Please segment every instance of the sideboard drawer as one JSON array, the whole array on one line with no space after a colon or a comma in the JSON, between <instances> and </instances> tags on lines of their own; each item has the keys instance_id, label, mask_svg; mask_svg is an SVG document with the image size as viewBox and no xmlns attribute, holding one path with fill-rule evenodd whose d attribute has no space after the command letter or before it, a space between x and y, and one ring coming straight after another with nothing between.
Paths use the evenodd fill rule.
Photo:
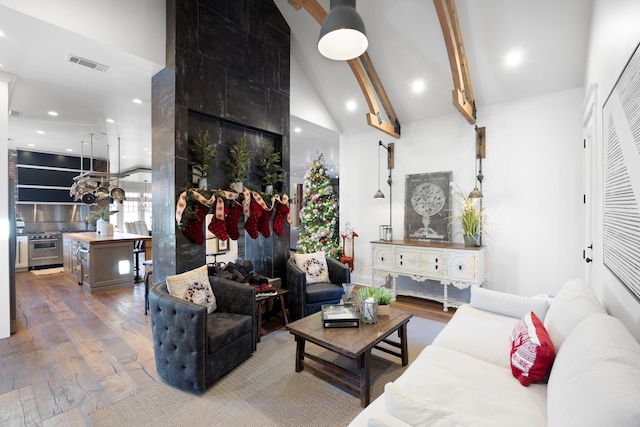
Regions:
<instances>
[{"instance_id":1,"label":"sideboard drawer","mask_svg":"<svg viewBox=\"0 0 640 427\"><path fill-rule=\"evenodd\" d=\"M476 281L477 277L477 260L475 254L467 251L452 251L449 253L448 264L448 277L454 280Z\"/></svg>"},{"instance_id":2,"label":"sideboard drawer","mask_svg":"<svg viewBox=\"0 0 640 427\"><path fill-rule=\"evenodd\" d=\"M395 270L402 273L408 273L422 275L441 275L444 271L444 262L445 256L443 252L437 251L420 250L408 248L401 248L396 248L394 259L395 263Z\"/></svg>"},{"instance_id":3,"label":"sideboard drawer","mask_svg":"<svg viewBox=\"0 0 640 427\"><path fill-rule=\"evenodd\" d=\"M393 269L393 247L389 245L378 245L374 244L372 247L372 267L382 269L389 270Z\"/></svg>"}]
</instances>

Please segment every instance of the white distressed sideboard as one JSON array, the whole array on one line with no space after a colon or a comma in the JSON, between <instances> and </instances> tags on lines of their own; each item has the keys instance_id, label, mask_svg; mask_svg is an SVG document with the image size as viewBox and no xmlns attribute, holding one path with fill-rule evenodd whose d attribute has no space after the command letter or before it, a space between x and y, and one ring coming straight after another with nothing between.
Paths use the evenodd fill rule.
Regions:
<instances>
[{"instance_id":1,"label":"white distressed sideboard","mask_svg":"<svg viewBox=\"0 0 640 427\"><path fill-rule=\"evenodd\" d=\"M392 276L393 295L409 295L436 300L443 303L443 310L448 312L448 307L457 306L448 302L448 285L452 285L461 290L469 287L482 285L485 279L485 247L467 247L461 244L406 241L371 241L372 253L372 284L374 276ZM430 296L404 292L396 287L396 280L397 276L406 276L418 282L429 280L439 281L444 287L442 299Z\"/></svg>"}]
</instances>

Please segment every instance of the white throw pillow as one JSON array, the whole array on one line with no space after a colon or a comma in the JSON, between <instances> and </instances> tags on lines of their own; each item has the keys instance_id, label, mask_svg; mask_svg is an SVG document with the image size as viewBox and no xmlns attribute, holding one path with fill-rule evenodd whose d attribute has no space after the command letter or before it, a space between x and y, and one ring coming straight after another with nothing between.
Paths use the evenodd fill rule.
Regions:
<instances>
[{"instance_id":1,"label":"white throw pillow","mask_svg":"<svg viewBox=\"0 0 640 427\"><path fill-rule=\"evenodd\" d=\"M305 271L307 284L311 284L321 282L330 282L330 281L326 259L325 252L321 251L310 254L295 254L294 260L297 266L298 266Z\"/></svg>"},{"instance_id":2,"label":"white throw pillow","mask_svg":"<svg viewBox=\"0 0 640 427\"><path fill-rule=\"evenodd\" d=\"M549 427L582 426L597 426L638 427L640 419L640 345L618 319L604 314L594 314L579 323L567 337L558 353L551 371L547 389L547 411Z\"/></svg>"},{"instance_id":3,"label":"white throw pillow","mask_svg":"<svg viewBox=\"0 0 640 427\"><path fill-rule=\"evenodd\" d=\"M532 310L539 319L543 321L549 308L549 302L544 299L527 297L504 293L478 287L472 285L471 289L470 306L479 309L516 318L522 318Z\"/></svg>"},{"instance_id":4,"label":"white throw pillow","mask_svg":"<svg viewBox=\"0 0 640 427\"><path fill-rule=\"evenodd\" d=\"M216 299L211 287L208 276L208 267L205 265L201 267L181 274L166 277L167 288L172 296L183 299L201 305L206 306L209 314L213 313L217 307Z\"/></svg>"},{"instance_id":5,"label":"white throw pillow","mask_svg":"<svg viewBox=\"0 0 640 427\"><path fill-rule=\"evenodd\" d=\"M584 281L580 279L575 279L565 283L560 290L551 303L550 307L544 320L544 325L555 346L556 352L558 352L564 341L574 328L577 325L592 314L606 314L606 312L598 300L590 286Z\"/></svg>"}]
</instances>

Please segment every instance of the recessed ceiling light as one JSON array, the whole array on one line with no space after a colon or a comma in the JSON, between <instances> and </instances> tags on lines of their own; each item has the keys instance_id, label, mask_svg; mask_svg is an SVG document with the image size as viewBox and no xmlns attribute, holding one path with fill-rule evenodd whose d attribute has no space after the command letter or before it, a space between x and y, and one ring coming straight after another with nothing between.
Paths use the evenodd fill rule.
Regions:
<instances>
[{"instance_id":1,"label":"recessed ceiling light","mask_svg":"<svg viewBox=\"0 0 640 427\"><path fill-rule=\"evenodd\" d=\"M66 151L69 152L73 152L73 149L67 148Z\"/></svg>"},{"instance_id":2,"label":"recessed ceiling light","mask_svg":"<svg viewBox=\"0 0 640 427\"><path fill-rule=\"evenodd\" d=\"M122 159L126 159L127 157L126 156L122 156Z\"/></svg>"},{"instance_id":3,"label":"recessed ceiling light","mask_svg":"<svg viewBox=\"0 0 640 427\"><path fill-rule=\"evenodd\" d=\"M132 101L137 104L142 104L142 101L141 100L136 98L137 99L133 99Z\"/></svg>"},{"instance_id":4,"label":"recessed ceiling light","mask_svg":"<svg viewBox=\"0 0 640 427\"><path fill-rule=\"evenodd\" d=\"M4 36L6 34L4 32L0 30L0 36Z\"/></svg>"},{"instance_id":5,"label":"recessed ceiling light","mask_svg":"<svg viewBox=\"0 0 640 427\"><path fill-rule=\"evenodd\" d=\"M48 115L53 116L58 116L58 113L54 111L50 111L49 110Z\"/></svg>"},{"instance_id":6,"label":"recessed ceiling light","mask_svg":"<svg viewBox=\"0 0 640 427\"><path fill-rule=\"evenodd\" d=\"M106 118L106 122L110 123L114 123L115 121L112 119L108 118L107 120Z\"/></svg>"},{"instance_id":7,"label":"recessed ceiling light","mask_svg":"<svg viewBox=\"0 0 640 427\"><path fill-rule=\"evenodd\" d=\"M412 91L415 93L421 93L425 88L425 84L423 80L415 80L412 84Z\"/></svg>"},{"instance_id":8,"label":"recessed ceiling light","mask_svg":"<svg viewBox=\"0 0 640 427\"><path fill-rule=\"evenodd\" d=\"M299 133L301 132L301 128L297 127L294 129L294 132Z\"/></svg>"},{"instance_id":9,"label":"recessed ceiling light","mask_svg":"<svg viewBox=\"0 0 640 427\"><path fill-rule=\"evenodd\" d=\"M508 67L512 68L517 66L521 64L523 60L523 56L522 52L518 51L513 51L509 53L508 53L505 58L505 65Z\"/></svg>"},{"instance_id":10,"label":"recessed ceiling light","mask_svg":"<svg viewBox=\"0 0 640 427\"><path fill-rule=\"evenodd\" d=\"M349 111L353 111L356 109L357 105L355 101L353 100L351 100L347 102L346 107Z\"/></svg>"},{"instance_id":11,"label":"recessed ceiling light","mask_svg":"<svg viewBox=\"0 0 640 427\"><path fill-rule=\"evenodd\" d=\"M29 147L35 147L35 144L32 144L31 143L27 144Z\"/></svg>"},{"instance_id":12,"label":"recessed ceiling light","mask_svg":"<svg viewBox=\"0 0 640 427\"><path fill-rule=\"evenodd\" d=\"M148 148L142 148L143 151L148 151Z\"/></svg>"},{"instance_id":13,"label":"recessed ceiling light","mask_svg":"<svg viewBox=\"0 0 640 427\"><path fill-rule=\"evenodd\" d=\"M40 134L44 134L46 132L39 130L37 130L36 133Z\"/></svg>"}]
</instances>

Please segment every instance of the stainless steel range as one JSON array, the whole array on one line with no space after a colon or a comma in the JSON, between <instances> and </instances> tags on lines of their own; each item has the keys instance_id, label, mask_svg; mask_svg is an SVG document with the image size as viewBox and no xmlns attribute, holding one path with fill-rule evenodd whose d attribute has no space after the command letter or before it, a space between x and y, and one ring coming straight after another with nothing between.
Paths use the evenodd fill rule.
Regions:
<instances>
[{"instance_id":1,"label":"stainless steel range","mask_svg":"<svg viewBox=\"0 0 640 427\"><path fill-rule=\"evenodd\" d=\"M63 260L62 249L62 234L58 231L51 231L47 232L37 232L29 234L29 269L37 268L45 266L49 267L62 265Z\"/></svg>"}]
</instances>

